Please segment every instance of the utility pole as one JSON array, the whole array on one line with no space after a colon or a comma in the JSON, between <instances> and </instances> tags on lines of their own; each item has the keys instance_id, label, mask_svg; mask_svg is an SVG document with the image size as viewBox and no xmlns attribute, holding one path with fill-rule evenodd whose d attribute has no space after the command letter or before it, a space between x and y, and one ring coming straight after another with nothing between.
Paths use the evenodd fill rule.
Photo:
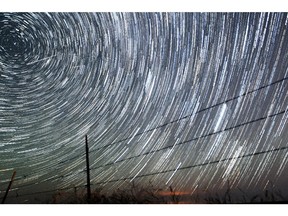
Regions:
<instances>
[{"instance_id":1,"label":"utility pole","mask_svg":"<svg viewBox=\"0 0 288 216\"><path fill-rule=\"evenodd\" d=\"M15 174L16 176L16 171L14 171L9 184L5 194L2 201L2 204L4 204L7 197L9 191L11 187L14 180Z\"/></svg>"},{"instance_id":2,"label":"utility pole","mask_svg":"<svg viewBox=\"0 0 288 216\"><path fill-rule=\"evenodd\" d=\"M89 204L91 197L90 177L90 173L89 160L89 153L88 140L87 135L85 135L86 151L86 161L87 177L87 200Z\"/></svg>"}]
</instances>

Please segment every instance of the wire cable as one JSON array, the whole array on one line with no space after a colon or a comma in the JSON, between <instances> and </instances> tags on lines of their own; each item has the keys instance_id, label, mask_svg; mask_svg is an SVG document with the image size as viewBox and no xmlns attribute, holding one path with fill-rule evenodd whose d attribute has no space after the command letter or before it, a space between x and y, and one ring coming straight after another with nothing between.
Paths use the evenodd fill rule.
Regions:
<instances>
[{"instance_id":1,"label":"wire cable","mask_svg":"<svg viewBox=\"0 0 288 216\"><path fill-rule=\"evenodd\" d=\"M128 160L136 158L142 156L147 155L164 150L172 148L175 146L178 146L186 144L199 139L204 138L217 134L231 130L245 125L253 123L259 121L269 118L277 116L285 113L286 112L284 109L283 111L263 117L246 122L240 124L232 127L226 128L223 130L221 130L204 135L197 137L178 143L174 145L170 145L159 149L148 152L143 154L139 154L135 156L127 158L114 162L109 163L101 166L95 167L90 168L90 170L94 170L99 168L111 165L122 162Z\"/></svg>"},{"instance_id":2,"label":"wire cable","mask_svg":"<svg viewBox=\"0 0 288 216\"><path fill-rule=\"evenodd\" d=\"M286 77L281 79L270 83L253 90L249 91L246 92L242 94L226 100L215 104L211 106L201 109L196 112L185 116L167 123L160 125L154 128L152 128L136 134L137 135L130 136L124 139L118 140L120 141L113 142L107 145L91 150L90 153L93 152L95 152L104 148L117 144L135 137L152 131L166 126L182 120L193 116L204 111L211 109L237 99L244 96L248 95L263 89L273 85L278 84L284 81L288 80L288 77Z\"/></svg>"}]
</instances>

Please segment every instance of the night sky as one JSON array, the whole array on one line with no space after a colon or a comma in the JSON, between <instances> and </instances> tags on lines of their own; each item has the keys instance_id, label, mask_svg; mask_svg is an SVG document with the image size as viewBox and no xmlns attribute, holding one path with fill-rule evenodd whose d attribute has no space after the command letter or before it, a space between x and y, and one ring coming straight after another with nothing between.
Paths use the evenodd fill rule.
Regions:
<instances>
[{"instance_id":1,"label":"night sky","mask_svg":"<svg viewBox=\"0 0 288 216\"><path fill-rule=\"evenodd\" d=\"M29 202L44 191L86 186L85 134L88 138L90 153L91 183L93 188L100 187L110 193L132 181L142 185L151 184L164 189L172 186L180 191L197 192L218 192L226 189L228 184L233 189L240 188L247 192L276 188L287 194L288 164L288 115L287 111L288 99L288 17L286 13L97 13L0 13L0 198L3 197L13 172L17 172L10 196L15 198L14 202Z\"/></svg>"}]
</instances>

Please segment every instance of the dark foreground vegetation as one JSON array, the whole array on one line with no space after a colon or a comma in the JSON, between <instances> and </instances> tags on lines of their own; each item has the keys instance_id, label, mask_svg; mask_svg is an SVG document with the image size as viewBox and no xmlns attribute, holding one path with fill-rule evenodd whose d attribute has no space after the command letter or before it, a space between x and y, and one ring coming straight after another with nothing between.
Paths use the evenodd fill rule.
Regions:
<instances>
[{"instance_id":1,"label":"dark foreground vegetation","mask_svg":"<svg viewBox=\"0 0 288 216\"><path fill-rule=\"evenodd\" d=\"M124 189L118 189L112 193L107 195L107 194L102 193L101 189L97 189L91 192L91 199L88 199L86 190L74 190L74 192L61 192L54 194L51 201L48 201L48 203L57 204L160 204L169 203L165 199L165 197L158 194L159 190L155 188L151 185L151 186L147 188L136 186L134 183Z\"/></svg>"},{"instance_id":2,"label":"dark foreground vegetation","mask_svg":"<svg viewBox=\"0 0 288 216\"><path fill-rule=\"evenodd\" d=\"M193 194L176 191L170 186L168 190L165 191L152 186L148 187L143 187L137 186L133 183L124 189L118 189L110 194L104 194L100 189L92 191L90 199L87 198L86 190L75 190L72 192L60 192L53 195L52 200L46 202L52 204L288 204L288 199L283 196L279 190L266 190L262 193L257 194L253 196L249 196L242 190L237 188L238 194L236 197L228 187L224 194L212 193L208 193L200 195L198 194Z\"/></svg>"}]
</instances>

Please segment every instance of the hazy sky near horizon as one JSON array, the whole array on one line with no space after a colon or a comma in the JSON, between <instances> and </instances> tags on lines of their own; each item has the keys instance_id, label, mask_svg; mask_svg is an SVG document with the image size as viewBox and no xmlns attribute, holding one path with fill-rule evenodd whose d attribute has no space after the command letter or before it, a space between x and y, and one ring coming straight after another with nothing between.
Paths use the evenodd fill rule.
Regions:
<instances>
[{"instance_id":1,"label":"hazy sky near horizon","mask_svg":"<svg viewBox=\"0 0 288 216\"><path fill-rule=\"evenodd\" d=\"M13 193L23 197L31 191L37 192L86 185L84 135L88 136L90 150L91 182L93 187L100 186L111 191L131 181L146 185L150 181L157 187L165 188L171 185L179 190L193 191L198 190L218 191L227 187L228 181L232 188L243 188L248 191L265 189L274 185L283 191L288 176L287 151L287 125L288 56L287 13L0 13L0 180L2 197L13 171L17 172Z\"/></svg>"}]
</instances>

